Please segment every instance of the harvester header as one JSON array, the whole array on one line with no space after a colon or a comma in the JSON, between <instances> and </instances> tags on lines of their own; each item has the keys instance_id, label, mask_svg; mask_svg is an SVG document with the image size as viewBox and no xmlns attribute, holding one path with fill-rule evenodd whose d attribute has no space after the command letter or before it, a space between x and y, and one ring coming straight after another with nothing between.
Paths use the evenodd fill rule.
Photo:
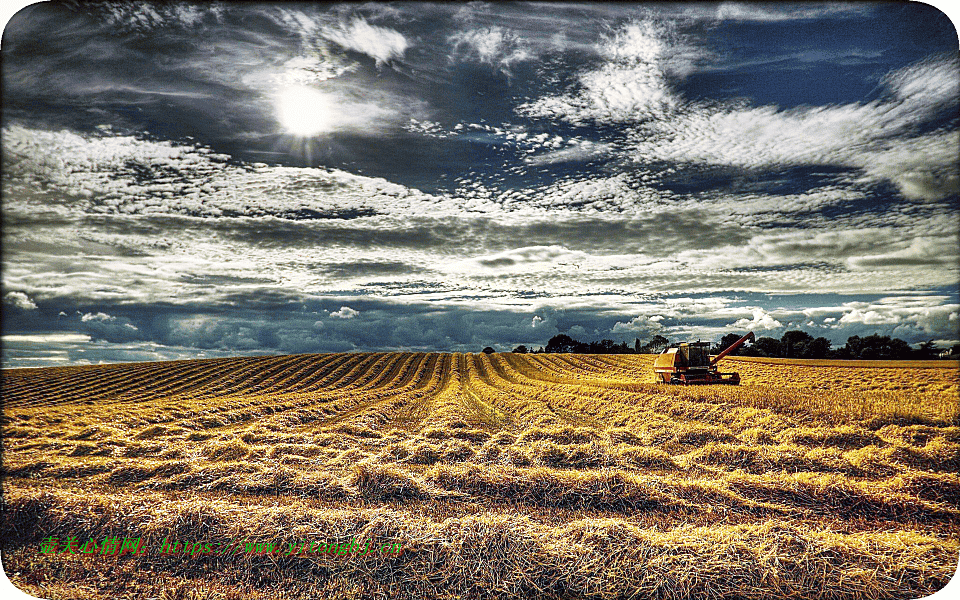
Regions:
<instances>
[{"instance_id":1,"label":"harvester header","mask_svg":"<svg viewBox=\"0 0 960 600\"><path fill-rule=\"evenodd\" d=\"M664 383L683 384L723 384L738 385L740 381L739 373L720 373L716 365L719 361L749 340L755 340L754 332L749 332L712 359L709 354L710 342L699 342L682 343L678 346L665 349L655 360L654 370L659 380Z\"/></svg>"}]
</instances>

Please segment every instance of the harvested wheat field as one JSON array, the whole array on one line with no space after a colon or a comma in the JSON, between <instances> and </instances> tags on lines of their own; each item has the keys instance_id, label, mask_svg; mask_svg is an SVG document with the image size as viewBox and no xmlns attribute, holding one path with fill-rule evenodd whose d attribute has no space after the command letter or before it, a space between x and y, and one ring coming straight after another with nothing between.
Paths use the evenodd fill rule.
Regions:
<instances>
[{"instance_id":1,"label":"harvested wheat field","mask_svg":"<svg viewBox=\"0 0 960 600\"><path fill-rule=\"evenodd\" d=\"M957 363L889 364L801 363L731 359L723 367L742 373L743 385L685 387L654 384L651 355L354 353L260 357L3 371L3 562L7 575L25 592L44 598L738 598L920 598L945 586L956 569L960 547L960 422Z\"/></svg>"}]
</instances>

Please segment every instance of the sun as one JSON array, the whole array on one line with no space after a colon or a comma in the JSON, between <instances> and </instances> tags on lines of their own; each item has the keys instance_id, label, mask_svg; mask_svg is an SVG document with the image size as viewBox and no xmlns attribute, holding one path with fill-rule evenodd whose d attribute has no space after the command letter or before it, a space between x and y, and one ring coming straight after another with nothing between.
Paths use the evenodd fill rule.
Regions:
<instances>
[{"instance_id":1,"label":"sun","mask_svg":"<svg viewBox=\"0 0 960 600\"><path fill-rule=\"evenodd\" d=\"M301 86L296 86L283 89L275 95L275 107L277 119L287 132L296 136L307 137L315 136L332 130L335 124L334 113L334 106L327 96L320 92L310 88Z\"/></svg>"}]
</instances>

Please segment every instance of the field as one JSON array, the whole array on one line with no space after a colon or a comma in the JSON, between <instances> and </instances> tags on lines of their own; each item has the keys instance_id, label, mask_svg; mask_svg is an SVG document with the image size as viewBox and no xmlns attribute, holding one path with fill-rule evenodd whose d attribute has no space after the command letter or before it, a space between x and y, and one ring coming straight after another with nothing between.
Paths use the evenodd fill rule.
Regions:
<instances>
[{"instance_id":1,"label":"field","mask_svg":"<svg viewBox=\"0 0 960 600\"><path fill-rule=\"evenodd\" d=\"M651 355L355 353L242 358L3 371L3 565L8 576L22 590L43 598L660 598L919 598L942 588L954 573L960 553L960 419L957 362L874 364L726 359L723 369L742 373L742 386L670 386L654 383ZM402 549L396 553L337 554L294 550L302 542L346 544L354 539ZM140 541L141 554L96 551L110 537ZM162 552L164 541L183 541L186 553ZM86 548L90 552L64 550L70 537ZM59 542L56 552L41 552L43 542Z\"/></svg>"}]
</instances>

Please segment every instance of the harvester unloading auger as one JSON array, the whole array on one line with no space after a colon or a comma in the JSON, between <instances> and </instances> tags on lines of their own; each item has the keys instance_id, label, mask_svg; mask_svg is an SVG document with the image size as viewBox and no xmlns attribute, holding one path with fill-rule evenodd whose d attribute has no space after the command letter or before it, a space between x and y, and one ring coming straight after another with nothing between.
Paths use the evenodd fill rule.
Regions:
<instances>
[{"instance_id":1,"label":"harvester unloading auger","mask_svg":"<svg viewBox=\"0 0 960 600\"><path fill-rule=\"evenodd\" d=\"M710 342L700 342L682 343L677 347L671 347L664 350L655 360L654 369L659 381L666 383L681 384L725 384L736 385L740 383L739 373L720 373L716 365L723 358L738 348L748 340L755 340L754 332L749 332L711 360L709 354Z\"/></svg>"}]
</instances>

